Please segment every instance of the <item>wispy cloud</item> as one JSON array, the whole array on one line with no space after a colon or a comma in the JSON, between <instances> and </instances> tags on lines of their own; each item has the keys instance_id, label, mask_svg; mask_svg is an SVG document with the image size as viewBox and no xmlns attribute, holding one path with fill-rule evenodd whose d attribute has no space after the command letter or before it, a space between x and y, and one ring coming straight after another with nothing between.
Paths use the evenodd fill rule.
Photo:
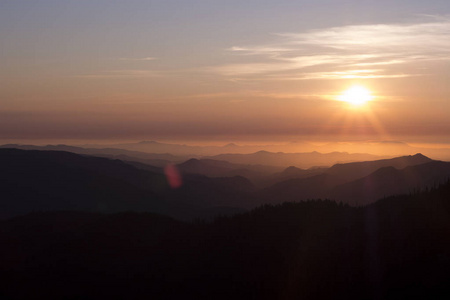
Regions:
<instances>
[{"instance_id":1,"label":"wispy cloud","mask_svg":"<svg viewBox=\"0 0 450 300\"><path fill-rule=\"evenodd\" d=\"M207 70L223 75L234 77L260 79L271 77L290 79L328 79L351 78L394 78L424 75L419 72L415 73L410 67L408 73L401 72L402 66L413 63L450 60L450 19L446 17L428 17L428 22L404 24L391 24L357 25L327 28L300 33L287 33L277 34L277 39L268 45L244 46L234 46L226 50L238 56L242 56L242 63L236 63L212 67ZM253 63L245 63L245 56L254 56ZM374 66L375 69L367 69Z\"/></svg>"},{"instance_id":2,"label":"wispy cloud","mask_svg":"<svg viewBox=\"0 0 450 300\"><path fill-rule=\"evenodd\" d=\"M80 75L76 77L94 79L115 78L131 78L154 77L160 77L164 75L160 72L159 71L147 70L135 70L129 69L131 70L119 70L105 71L98 74L92 74Z\"/></svg>"},{"instance_id":3,"label":"wispy cloud","mask_svg":"<svg viewBox=\"0 0 450 300\"><path fill-rule=\"evenodd\" d=\"M119 60L128 61L150 61L157 60L157 58L155 57L145 57L141 58L119 58Z\"/></svg>"},{"instance_id":4,"label":"wispy cloud","mask_svg":"<svg viewBox=\"0 0 450 300\"><path fill-rule=\"evenodd\" d=\"M209 101L215 99L226 99L232 102L240 102L247 101L250 99L264 98L283 99L323 99L324 95L319 94L303 93L283 93L275 92L271 93L266 91L256 90L248 90L244 91L234 92L212 93L198 94L186 95L175 98L178 99L203 100Z\"/></svg>"},{"instance_id":5,"label":"wispy cloud","mask_svg":"<svg viewBox=\"0 0 450 300\"><path fill-rule=\"evenodd\" d=\"M229 51L240 52L241 54L248 55L266 55L268 54L274 57L278 57L279 53L286 52L292 52L297 50L294 48L272 47L268 46L256 47L239 47L235 46L228 49Z\"/></svg>"},{"instance_id":6,"label":"wispy cloud","mask_svg":"<svg viewBox=\"0 0 450 300\"><path fill-rule=\"evenodd\" d=\"M299 80L322 79L359 79L382 78L402 78L416 76L422 76L427 74L386 74L386 71L383 69L370 69L368 70L359 70L320 72L300 72L293 74L282 74L271 76L265 76L260 79L269 80Z\"/></svg>"}]
</instances>

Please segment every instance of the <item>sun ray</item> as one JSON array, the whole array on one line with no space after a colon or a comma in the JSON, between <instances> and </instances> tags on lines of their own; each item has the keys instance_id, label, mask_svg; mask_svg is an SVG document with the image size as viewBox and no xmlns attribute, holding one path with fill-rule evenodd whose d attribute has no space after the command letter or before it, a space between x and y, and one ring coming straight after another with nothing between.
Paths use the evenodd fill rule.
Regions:
<instances>
[{"instance_id":1,"label":"sun ray","mask_svg":"<svg viewBox=\"0 0 450 300\"><path fill-rule=\"evenodd\" d=\"M372 104L367 103L376 99L367 88L359 85L356 85L351 87L341 95L333 99L344 102L349 105L336 110L329 118L322 128L321 133L330 134L337 134L343 137L347 137L356 135L361 136L370 136L375 134L381 139L389 139L389 135L376 113L376 107Z\"/></svg>"}]
</instances>

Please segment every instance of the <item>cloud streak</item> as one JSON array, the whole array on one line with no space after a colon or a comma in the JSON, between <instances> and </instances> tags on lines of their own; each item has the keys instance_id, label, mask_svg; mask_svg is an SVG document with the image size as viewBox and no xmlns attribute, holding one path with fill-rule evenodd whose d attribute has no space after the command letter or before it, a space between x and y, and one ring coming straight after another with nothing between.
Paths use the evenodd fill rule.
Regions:
<instances>
[{"instance_id":1,"label":"cloud streak","mask_svg":"<svg viewBox=\"0 0 450 300\"><path fill-rule=\"evenodd\" d=\"M128 58L124 57L126 58L119 58L119 60L126 61L150 61L157 60L157 58L155 57L151 57L135 58Z\"/></svg>"},{"instance_id":2,"label":"cloud streak","mask_svg":"<svg viewBox=\"0 0 450 300\"><path fill-rule=\"evenodd\" d=\"M271 77L292 79L389 78L394 78L425 75L420 72L415 73L410 67L408 73L399 71L406 65L413 66L419 62L450 61L450 18L435 18L431 21L411 24L391 24L357 25L327 28L300 33L287 33L277 34L277 40L269 45L243 46L234 46L227 49L243 62L209 67L208 71L227 76L251 79L266 79ZM252 56L252 63L246 63L247 56Z\"/></svg>"},{"instance_id":3,"label":"cloud streak","mask_svg":"<svg viewBox=\"0 0 450 300\"><path fill-rule=\"evenodd\" d=\"M90 74L75 76L80 78L95 79L104 79L125 78L148 78L148 77L152 78L159 77L163 76L162 72L158 71L150 70L135 70L132 69L128 70L119 70L105 71L98 74Z\"/></svg>"}]
</instances>

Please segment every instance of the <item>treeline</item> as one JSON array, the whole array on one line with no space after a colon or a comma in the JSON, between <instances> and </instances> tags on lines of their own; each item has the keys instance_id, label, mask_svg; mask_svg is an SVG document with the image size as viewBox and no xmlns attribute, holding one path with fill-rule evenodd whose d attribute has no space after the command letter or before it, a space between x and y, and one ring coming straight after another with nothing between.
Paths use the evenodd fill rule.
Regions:
<instances>
[{"instance_id":1,"label":"treeline","mask_svg":"<svg viewBox=\"0 0 450 300\"><path fill-rule=\"evenodd\" d=\"M221 217L209 222L199 220L189 223L150 213L123 213L110 215L76 212L57 212L35 213L0 222L0 298L5 299L33 299L43 295L49 299L296 299L401 299L412 297L438 298L450 295L450 182L438 188L414 194L386 198L366 207L356 208L326 200L265 205L248 212L230 217Z\"/></svg>"}]
</instances>

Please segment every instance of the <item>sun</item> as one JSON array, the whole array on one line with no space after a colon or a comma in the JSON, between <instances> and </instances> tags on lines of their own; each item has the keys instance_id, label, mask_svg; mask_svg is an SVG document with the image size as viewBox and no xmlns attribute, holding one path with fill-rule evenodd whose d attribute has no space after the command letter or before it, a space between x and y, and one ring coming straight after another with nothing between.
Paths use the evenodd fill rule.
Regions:
<instances>
[{"instance_id":1,"label":"sun","mask_svg":"<svg viewBox=\"0 0 450 300\"><path fill-rule=\"evenodd\" d=\"M356 85L346 90L343 94L338 97L338 100L346 102L354 106L361 106L372 100L373 100L374 97L372 96L370 91L366 88L362 86Z\"/></svg>"}]
</instances>

